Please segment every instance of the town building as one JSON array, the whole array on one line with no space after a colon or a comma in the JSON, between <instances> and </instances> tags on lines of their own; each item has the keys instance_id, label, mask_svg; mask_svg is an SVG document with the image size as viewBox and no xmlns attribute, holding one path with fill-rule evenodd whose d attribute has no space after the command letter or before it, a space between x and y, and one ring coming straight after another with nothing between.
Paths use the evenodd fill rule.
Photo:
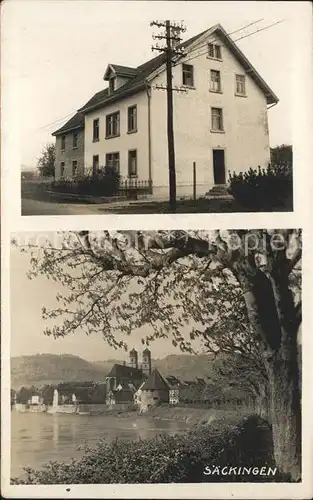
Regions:
<instances>
[{"instance_id":1,"label":"town building","mask_svg":"<svg viewBox=\"0 0 313 500\"><path fill-rule=\"evenodd\" d=\"M216 186L218 190L227 183L228 173L246 171L251 167L266 166L270 160L268 120L268 108L278 103L278 98L222 26L218 24L184 42L179 46L184 52L183 56L177 56L173 65L173 86L185 92L173 92L174 128L176 163L177 196L190 196L193 191L193 163L196 163L196 195L203 195ZM78 171L95 171L102 166L112 166L118 170L122 179L149 183L151 194L157 198L168 197L168 163L166 121L167 111L166 92L155 88L166 85L166 54L162 53L147 62L135 68L108 63L103 79L109 85L94 95L67 124L54 133L57 145L56 162L56 178L68 176ZM81 159L73 158L74 131L85 136L75 154L79 154ZM84 151L84 160L82 160L82 147Z\"/></svg>"},{"instance_id":2,"label":"town building","mask_svg":"<svg viewBox=\"0 0 313 500\"><path fill-rule=\"evenodd\" d=\"M136 402L139 408L140 412L145 412L162 403L169 404L169 393L170 387L165 379L156 368L150 373L150 375L140 388L140 392L136 394Z\"/></svg>"},{"instance_id":3,"label":"town building","mask_svg":"<svg viewBox=\"0 0 313 500\"><path fill-rule=\"evenodd\" d=\"M149 349L145 349L142 354L142 363L139 368L138 357L138 353L135 349L131 349L129 356L129 365L115 363L105 378L107 394L106 399L106 404L113 406L117 401L120 403L121 398L130 398L131 393L131 400L134 401L134 395L138 389L147 378L151 372L151 368L152 364L151 359L151 353ZM120 390L122 394L117 394Z\"/></svg>"},{"instance_id":4,"label":"town building","mask_svg":"<svg viewBox=\"0 0 313 500\"><path fill-rule=\"evenodd\" d=\"M173 376L167 376L166 379L167 384L168 382L169 388L169 404L174 405L179 403L180 399L180 390L182 383L177 377Z\"/></svg>"},{"instance_id":5,"label":"town building","mask_svg":"<svg viewBox=\"0 0 313 500\"><path fill-rule=\"evenodd\" d=\"M130 388L123 388L125 389L120 389L112 391L113 390L109 390L107 397L106 403L110 408L126 410L134 408L134 396L135 390Z\"/></svg>"},{"instance_id":6,"label":"town building","mask_svg":"<svg viewBox=\"0 0 313 500\"><path fill-rule=\"evenodd\" d=\"M52 134L55 138L55 149L56 155L55 176L56 179L74 179L88 173L85 168L84 151L84 115L78 112L60 128Z\"/></svg>"}]
</instances>

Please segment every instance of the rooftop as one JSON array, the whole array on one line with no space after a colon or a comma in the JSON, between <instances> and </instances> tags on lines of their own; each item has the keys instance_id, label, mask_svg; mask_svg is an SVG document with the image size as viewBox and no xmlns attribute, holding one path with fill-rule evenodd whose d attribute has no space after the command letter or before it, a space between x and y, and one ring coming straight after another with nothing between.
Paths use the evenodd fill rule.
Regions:
<instances>
[{"instance_id":1,"label":"rooftop","mask_svg":"<svg viewBox=\"0 0 313 500\"><path fill-rule=\"evenodd\" d=\"M148 377L148 378L142 387L141 390L169 390L169 386L168 384L157 369L154 369Z\"/></svg>"},{"instance_id":2,"label":"rooftop","mask_svg":"<svg viewBox=\"0 0 313 500\"><path fill-rule=\"evenodd\" d=\"M54 136L60 135L66 133L75 129L83 128L84 126L84 117L83 113L79 112L78 112L73 116L60 128L51 134Z\"/></svg>"},{"instance_id":3,"label":"rooftop","mask_svg":"<svg viewBox=\"0 0 313 500\"><path fill-rule=\"evenodd\" d=\"M110 371L107 375L107 377L116 377L117 379L122 378L128 378L136 380L140 379L144 379L145 377L144 373L140 369L125 365L118 364L114 364Z\"/></svg>"},{"instance_id":4,"label":"rooftop","mask_svg":"<svg viewBox=\"0 0 313 500\"><path fill-rule=\"evenodd\" d=\"M120 69L124 68L124 71L128 71L130 79L127 83L120 87L111 94L105 94L101 91L95 94L79 111L86 112L101 106L108 105L122 98L138 92L146 88L146 80L152 73L160 68L166 61L166 54L162 53L135 68L111 64L110 67ZM273 92L250 62L220 24L214 26L194 36L178 45L179 48L187 49L205 34L210 35L216 32L224 43L254 80L264 93L267 99L268 104L278 103L278 98Z\"/></svg>"}]
</instances>

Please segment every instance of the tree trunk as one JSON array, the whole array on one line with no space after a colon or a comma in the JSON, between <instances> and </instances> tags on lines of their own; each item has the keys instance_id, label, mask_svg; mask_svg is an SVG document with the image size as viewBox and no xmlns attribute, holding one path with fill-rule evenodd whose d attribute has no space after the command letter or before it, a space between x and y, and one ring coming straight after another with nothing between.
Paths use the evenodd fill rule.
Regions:
<instances>
[{"instance_id":1,"label":"tree trunk","mask_svg":"<svg viewBox=\"0 0 313 500\"><path fill-rule=\"evenodd\" d=\"M266 420L271 424L271 416L269 410L269 399L267 393L266 387L262 385L259 389L259 394L257 394L256 398L256 402L255 409L258 415L262 418Z\"/></svg>"},{"instance_id":2,"label":"tree trunk","mask_svg":"<svg viewBox=\"0 0 313 500\"><path fill-rule=\"evenodd\" d=\"M297 332L295 310L291 292L288 287L288 281L284 288L282 279L280 287L273 292L273 284L262 272L258 271L248 280L243 275L239 276L242 286L246 288L244 297L250 322L256 332L257 338L262 339L262 354L268 377L269 401L269 420L272 426L274 457L279 471L290 476L289 480L296 481L301 480L301 403L300 399Z\"/></svg>"},{"instance_id":3,"label":"tree trunk","mask_svg":"<svg viewBox=\"0 0 313 500\"><path fill-rule=\"evenodd\" d=\"M297 481L301 480L301 408L299 382L299 373L297 361L297 354L295 349L291 349L285 350L281 348L272 358L267 360L266 363L269 381L269 413L272 429L274 452L274 457L280 472L289 474L292 481Z\"/></svg>"}]
</instances>

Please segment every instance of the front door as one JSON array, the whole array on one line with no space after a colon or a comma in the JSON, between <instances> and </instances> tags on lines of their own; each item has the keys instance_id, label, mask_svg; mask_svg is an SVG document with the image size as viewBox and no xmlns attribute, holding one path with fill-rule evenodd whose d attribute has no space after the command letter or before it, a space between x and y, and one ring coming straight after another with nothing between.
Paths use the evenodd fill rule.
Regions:
<instances>
[{"instance_id":1,"label":"front door","mask_svg":"<svg viewBox=\"0 0 313 500\"><path fill-rule=\"evenodd\" d=\"M213 149L213 166L214 184L217 185L222 185L226 184L225 165L225 151L222 149Z\"/></svg>"}]
</instances>

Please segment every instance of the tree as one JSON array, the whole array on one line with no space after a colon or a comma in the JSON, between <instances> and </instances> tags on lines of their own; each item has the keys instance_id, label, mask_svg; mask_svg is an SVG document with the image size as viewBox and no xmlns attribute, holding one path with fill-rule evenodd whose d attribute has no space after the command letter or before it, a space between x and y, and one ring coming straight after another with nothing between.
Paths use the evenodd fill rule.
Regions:
<instances>
[{"instance_id":1,"label":"tree","mask_svg":"<svg viewBox=\"0 0 313 500\"><path fill-rule=\"evenodd\" d=\"M21 387L20 391L17 394L17 402L23 404L27 404L30 399L31 399L32 393L31 389L25 387Z\"/></svg>"},{"instance_id":2,"label":"tree","mask_svg":"<svg viewBox=\"0 0 313 500\"><path fill-rule=\"evenodd\" d=\"M51 311L43 307L43 317L53 321L65 318L62 322L46 329L45 334L61 338L81 328L87 333L100 332L110 345L127 349L125 335L144 325L150 325L151 331L142 341L148 345L153 339L171 336L173 344L185 351L193 351L193 343L196 336L206 345L212 345L212 327L218 316L227 318L232 310L238 332L229 330L224 339L246 335L252 346L257 345L268 382L269 403L268 408L272 428L275 460L281 472L288 473L295 482L301 478L301 417L297 336L301 320L301 295L298 277L301 263L301 230L240 230L236 231L171 231L139 232L127 231L94 233L85 231L63 235L62 243L55 245L50 241L45 246L33 248L29 278L44 275L65 286L65 293L56 296L61 306ZM238 326L243 312L248 326L241 335ZM217 300L221 295L220 290L226 286L229 292L225 300ZM189 328L189 341L181 330Z\"/></svg>"},{"instance_id":3,"label":"tree","mask_svg":"<svg viewBox=\"0 0 313 500\"><path fill-rule=\"evenodd\" d=\"M271 163L274 165L288 165L291 167L293 163L293 157L292 146L283 144L282 145L271 148L270 152L271 158Z\"/></svg>"},{"instance_id":4,"label":"tree","mask_svg":"<svg viewBox=\"0 0 313 500\"><path fill-rule=\"evenodd\" d=\"M55 387L51 385L46 384L41 390L41 395L43 398L43 403L46 405L52 405L53 401Z\"/></svg>"},{"instance_id":5,"label":"tree","mask_svg":"<svg viewBox=\"0 0 313 500\"><path fill-rule=\"evenodd\" d=\"M51 143L45 146L42 151L40 158L39 158L37 163L37 167L41 176L46 177L54 177L55 175L55 167L56 157L55 148L55 144Z\"/></svg>"}]
</instances>

